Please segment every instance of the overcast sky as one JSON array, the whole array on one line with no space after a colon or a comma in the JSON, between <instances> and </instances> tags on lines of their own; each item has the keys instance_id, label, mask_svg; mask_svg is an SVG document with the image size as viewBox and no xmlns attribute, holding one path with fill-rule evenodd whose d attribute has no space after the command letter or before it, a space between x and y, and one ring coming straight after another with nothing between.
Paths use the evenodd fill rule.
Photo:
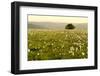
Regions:
<instances>
[{"instance_id":1,"label":"overcast sky","mask_svg":"<svg viewBox=\"0 0 100 76\"><path fill-rule=\"evenodd\" d=\"M51 22L64 23L88 23L88 18L86 17L69 17L65 16L67 17L61 16L44 16L32 15L28 15L28 22Z\"/></svg>"}]
</instances>

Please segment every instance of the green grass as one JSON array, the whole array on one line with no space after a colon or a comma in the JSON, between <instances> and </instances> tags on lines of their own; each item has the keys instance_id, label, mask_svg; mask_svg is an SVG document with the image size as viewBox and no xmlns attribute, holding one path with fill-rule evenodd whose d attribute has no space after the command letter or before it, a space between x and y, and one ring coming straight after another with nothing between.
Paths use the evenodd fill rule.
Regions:
<instances>
[{"instance_id":1,"label":"green grass","mask_svg":"<svg viewBox=\"0 0 100 76\"><path fill-rule=\"evenodd\" d=\"M29 29L28 32L28 61L35 60L49 60L64 59L80 59L87 58L88 56L88 48L87 50L88 46L87 31L83 30L55 30L39 29Z\"/></svg>"}]
</instances>

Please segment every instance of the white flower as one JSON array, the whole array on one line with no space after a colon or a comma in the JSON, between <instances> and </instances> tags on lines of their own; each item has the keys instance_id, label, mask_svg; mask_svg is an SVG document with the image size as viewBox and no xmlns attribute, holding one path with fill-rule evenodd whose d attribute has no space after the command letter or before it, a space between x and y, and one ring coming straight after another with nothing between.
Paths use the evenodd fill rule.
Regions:
<instances>
[{"instance_id":1,"label":"white flower","mask_svg":"<svg viewBox=\"0 0 100 76\"><path fill-rule=\"evenodd\" d=\"M53 43L50 45L55 45Z\"/></svg>"},{"instance_id":2,"label":"white flower","mask_svg":"<svg viewBox=\"0 0 100 76\"><path fill-rule=\"evenodd\" d=\"M37 55L40 55L38 52Z\"/></svg>"},{"instance_id":3,"label":"white flower","mask_svg":"<svg viewBox=\"0 0 100 76\"><path fill-rule=\"evenodd\" d=\"M46 44L45 40L44 43L45 44Z\"/></svg>"},{"instance_id":4,"label":"white flower","mask_svg":"<svg viewBox=\"0 0 100 76\"><path fill-rule=\"evenodd\" d=\"M62 45L62 48L64 48L64 45Z\"/></svg>"},{"instance_id":5,"label":"white flower","mask_svg":"<svg viewBox=\"0 0 100 76\"><path fill-rule=\"evenodd\" d=\"M74 56L74 52L72 52L73 57Z\"/></svg>"},{"instance_id":6,"label":"white flower","mask_svg":"<svg viewBox=\"0 0 100 76\"><path fill-rule=\"evenodd\" d=\"M73 51L74 49L73 45L71 48L70 46L70 50Z\"/></svg>"},{"instance_id":7,"label":"white flower","mask_svg":"<svg viewBox=\"0 0 100 76\"><path fill-rule=\"evenodd\" d=\"M78 48L76 46L76 51L78 51Z\"/></svg>"},{"instance_id":8,"label":"white flower","mask_svg":"<svg viewBox=\"0 0 100 76\"><path fill-rule=\"evenodd\" d=\"M69 53L72 53L74 51L69 51Z\"/></svg>"},{"instance_id":9,"label":"white flower","mask_svg":"<svg viewBox=\"0 0 100 76\"><path fill-rule=\"evenodd\" d=\"M85 54L83 51L82 53L83 57Z\"/></svg>"},{"instance_id":10,"label":"white flower","mask_svg":"<svg viewBox=\"0 0 100 76\"><path fill-rule=\"evenodd\" d=\"M67 35L66 36L67 38Z\"/></svg>"},{"instance_id":11,"label":"white flower","mask_svg":"<svg viewBox=\"0 0 100 76\"><path fill-rule=\"evenodd\" d=\"M30 52L30 49L28 49L28 52Z\"/></svg>"}]
</instances>

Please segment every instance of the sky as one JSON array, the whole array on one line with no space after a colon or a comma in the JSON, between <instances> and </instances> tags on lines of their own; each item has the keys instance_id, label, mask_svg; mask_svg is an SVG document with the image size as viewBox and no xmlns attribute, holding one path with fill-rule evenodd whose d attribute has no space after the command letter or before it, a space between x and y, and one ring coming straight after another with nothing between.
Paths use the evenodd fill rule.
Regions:
<instances>
[{"instance_id":1,"label":"sky","mask_svg":"<svg viewBox=\"0 0 100 76\"><path fill-rule=\"evenodd\" d=\"M35 15L28 15L28 22L51 22L64 23L88 23L88 18L86 17L74 17L70 16L72 17L68 16L64 17L65 16L49 16Z\"/></svg>"}]
</instances>

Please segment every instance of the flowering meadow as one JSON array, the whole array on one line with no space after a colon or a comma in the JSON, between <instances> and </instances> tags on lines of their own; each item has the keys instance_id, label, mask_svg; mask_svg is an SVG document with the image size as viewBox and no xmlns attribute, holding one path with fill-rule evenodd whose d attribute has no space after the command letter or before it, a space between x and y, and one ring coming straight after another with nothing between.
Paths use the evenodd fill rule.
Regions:
<instances>
[{"instance_id":1,"label":"flowering meadow","mask_svg":"<svg viewBox=\"0 0 100 76\"><path fill-rule=\"evenodd\" d=\"M53 30L47 29L28 29L28 61L37 60L50 60L65 59L81 59L88 58L88 34L86 30L66 30L68 29L62 30L55 30L51 29Z\"/></svg>"}]
</instances>

